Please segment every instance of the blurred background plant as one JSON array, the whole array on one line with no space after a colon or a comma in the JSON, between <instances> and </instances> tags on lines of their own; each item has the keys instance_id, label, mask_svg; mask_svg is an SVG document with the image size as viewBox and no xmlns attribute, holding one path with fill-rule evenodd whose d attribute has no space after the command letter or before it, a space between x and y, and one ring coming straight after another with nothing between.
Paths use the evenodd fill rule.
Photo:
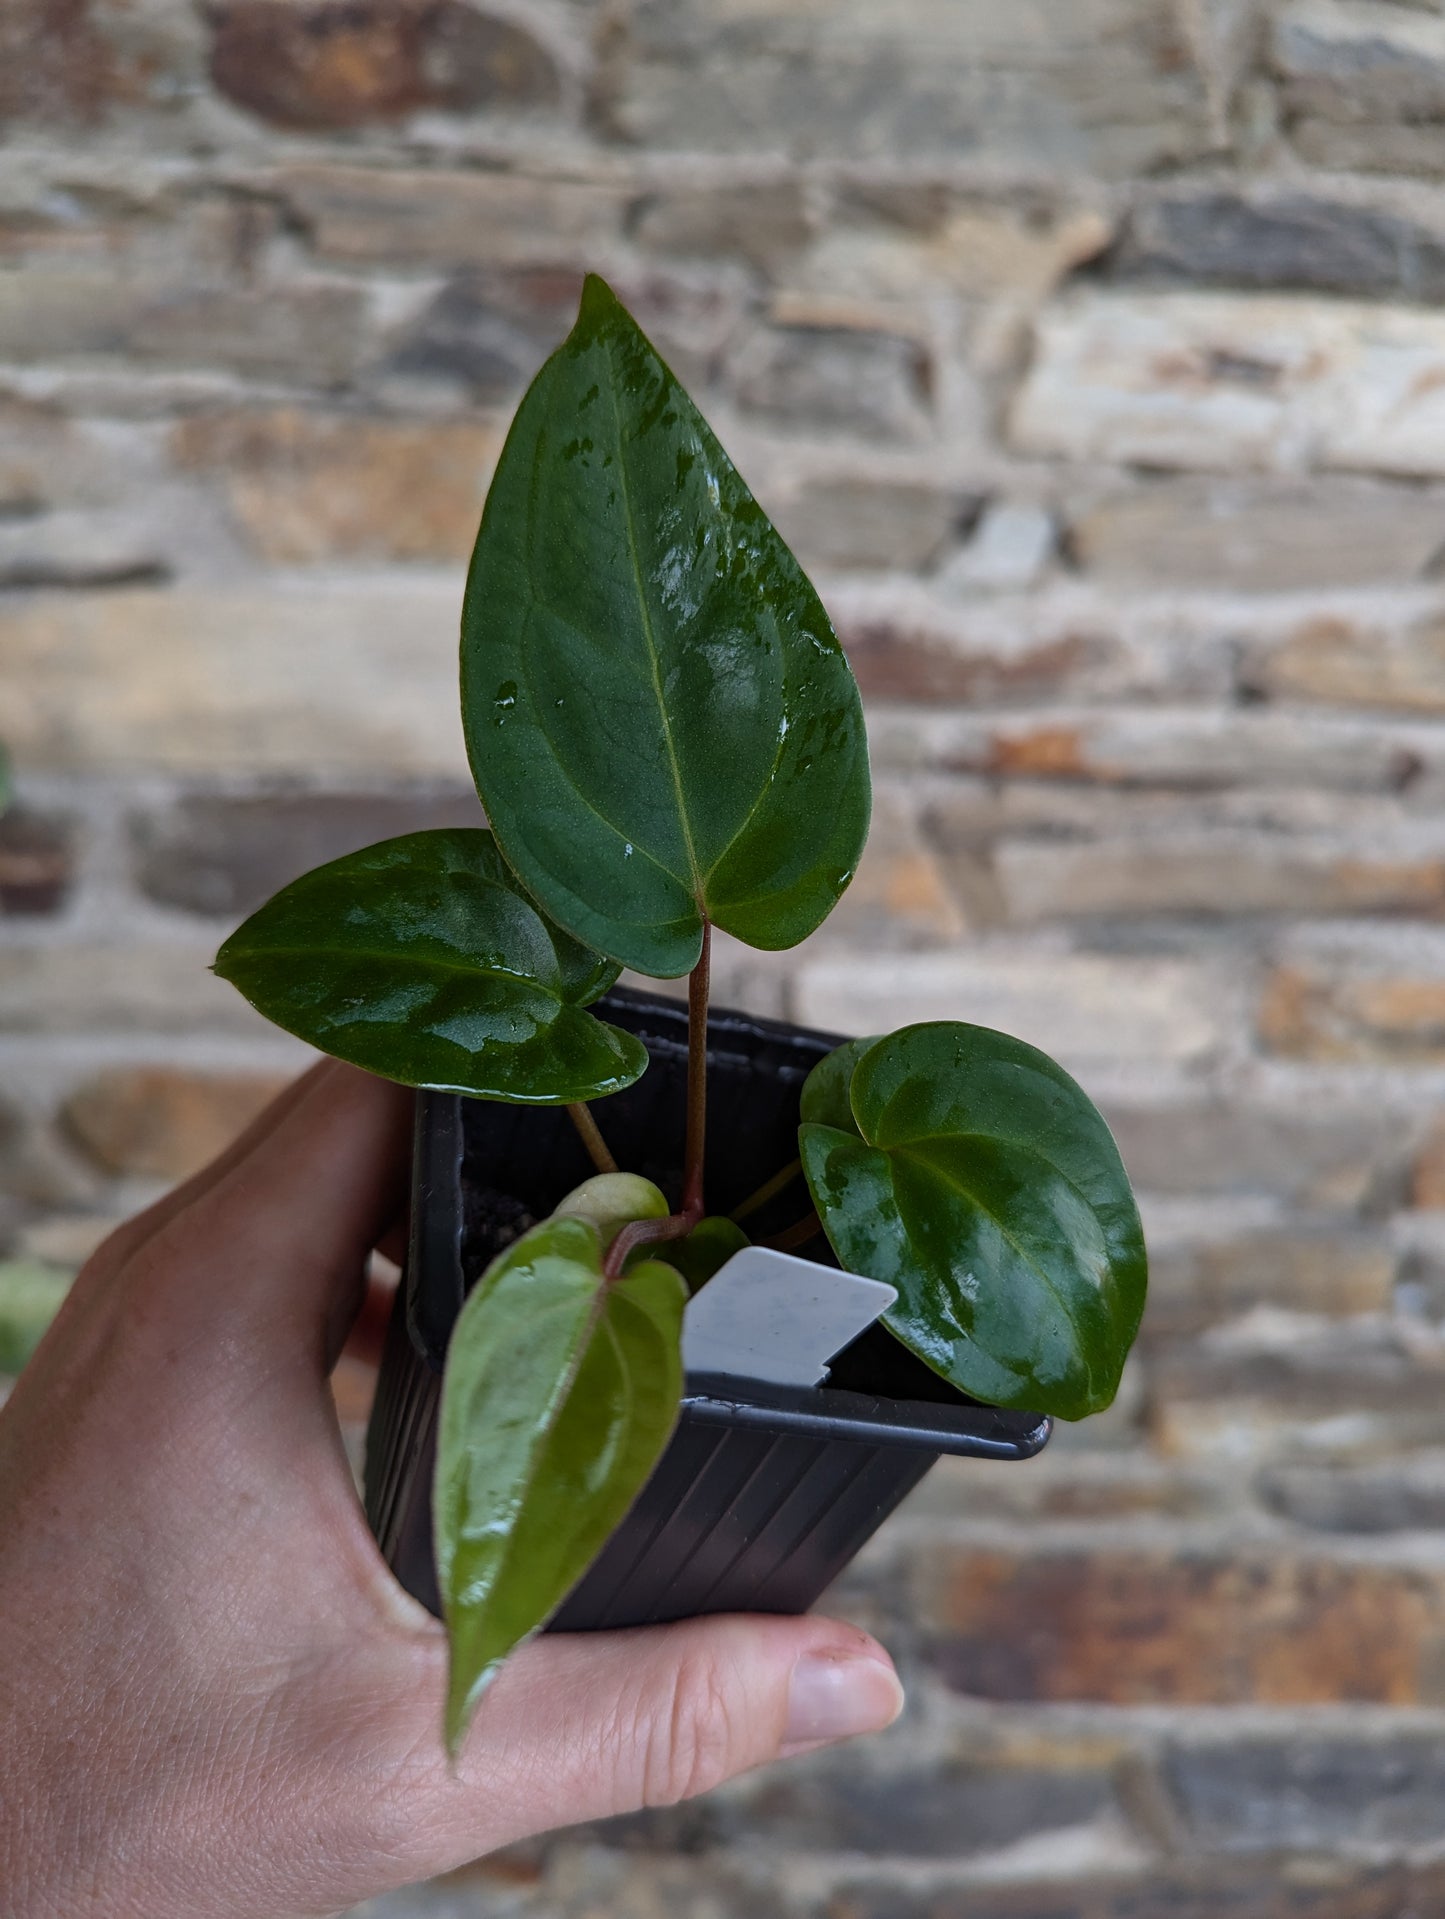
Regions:
<instances>
[{"instance_id":1,"label":"blurred background plant","mask_svg":"<svg viewBox=\"0 0 1445 1919\"><path fill-rule=\"evenodd\" d=\"M0 1254L0 1379L18 1374L39 1342L65 1294L73 1271L64 1260L54 1262L34 1256ZM0 833L4 833L6 816L11 813L13 798L12 774L8 756L0 743ZM7 856L12 865L11 882L14 886L13 840L10 853L0 847L0 883L4 880Z\"/></svg>"}]
</instances>

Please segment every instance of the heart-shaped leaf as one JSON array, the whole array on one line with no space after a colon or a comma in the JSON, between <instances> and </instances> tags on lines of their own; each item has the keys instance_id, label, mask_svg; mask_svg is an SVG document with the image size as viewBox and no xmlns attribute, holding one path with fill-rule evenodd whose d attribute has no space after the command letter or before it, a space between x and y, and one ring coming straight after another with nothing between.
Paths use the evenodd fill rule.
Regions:
<instances>
[{"instance_id":1,"label":"heart-shaped leaf","mask_svg":"<svg viewBox=\"0 0 1445 1919\"><path fill-rule=\"evenodd\" d=\"M469 575L463 615L462 710L473 771L496 836L523 882L557 921L603 952L654 977L678 976L697 963L704 916L757 948L795 945L822 921L851 877L866 835L871 796L858 688L814 590L682 388L605 284L588 278L575 330L541 370L516 415L490 491Z\"/></svg>"},{"instance_id":2,"label":"heart-shaped leaf","mask_svg":"<svg viewBox=\"0 0 1445 1919\"><path fill-rule=\"evenodd\" d=\"M1103 1119L1075 1081L1045 1055L1007 1035L956 1022L915 1025L863 1047L853 1062L846 1113L839 1105L837 1053L815 1070L819 1085L804 1092L805 1113L828 1112L828 1124L811 1117L799 1129L804 1171L826 1231L844 1269L892 1283L900 1295L885 1321L903 1343L959 1389L985 1402L1080 1418L1111 1403L1143 1310L1147 1261L1138 1212L1115 1144Z\"/></svg>"},{"instance_id":3,"label":"heart-shaped leaf","mask_svg":"<svg viewBox=\"0 0 1445 1919\"><path fill-rule=\"evenodd\" d=\"M507 1654L549 1617L590 1564L649 1476L675 1424L682 1387L681 1331L686 1292L678 1273L656 1260L644 1261L612 1284L602 1277L602 1237L594 1223L578 1218L553 1218L539 1224L498 1257L476 1286L458 1319L448 1351L441 1404L433 1504L438 1580L452 1649L446 1728L454 1752L479 1698Z\"/></svg>"},{"instance_id":4,"label":"heart-shaped leaf","mask_svg":"<svg viewBox=\"0 0 1445 1919\"><path fill-rule=\"evenodd\" d=\"M446 829L399 837L324 865L287 886L222 945L214 968L270 1019L324 1051L401 1083L522 1103L587 1101L629 1085L646 1069L647 1052L636 1038L582 1010L613 984L619 968L551 924L522 890L484 829Z\"/></svg>"}]
</instances>

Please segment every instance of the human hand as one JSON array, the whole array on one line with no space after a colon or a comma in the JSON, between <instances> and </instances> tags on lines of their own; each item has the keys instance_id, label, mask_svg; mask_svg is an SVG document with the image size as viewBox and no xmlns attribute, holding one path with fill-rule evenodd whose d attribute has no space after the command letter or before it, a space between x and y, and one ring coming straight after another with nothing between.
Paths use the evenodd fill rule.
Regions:
<instances>
[{"instance_id":1,"label":"human hand","mask_svg":"<svg viewBox=\"0 0 1445 1919\"><path fill-rule=\"evenodd\" d=\"M860 1631L819 1618L715 1618L635 1631L537 1638L516 1652L485 1698L456 1768L440 1742L447 1653L443 1629L399 1589L378 1554L353 1489L326 1380L361 1301L367 1256L403 1207L409 1096L349 1068L325 1062L292 1086L223 1158L111 1237L90 1262L0 1416L0 1898L7 1919L263 1919L326 1914L548 1828L689 1797L765 1761L888 1724L902 1699L887 1653Z\"/></svg>"}]
</instances>

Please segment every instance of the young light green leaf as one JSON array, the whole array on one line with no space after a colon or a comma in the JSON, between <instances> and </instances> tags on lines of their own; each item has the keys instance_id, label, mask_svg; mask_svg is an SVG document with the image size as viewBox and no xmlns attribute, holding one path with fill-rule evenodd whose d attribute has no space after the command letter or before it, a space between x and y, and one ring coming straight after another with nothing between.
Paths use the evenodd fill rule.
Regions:
<instances>
[{"instance_id":1,"label":"young light green leaf","mask_svg":"<svg viewBox=\"0 0 1445 1919\"><path fill-rule=\"evenodd\" d=\"M552 1218L577 1218L589 1221L599 1229L604 1253L624 1225L638 1220L666 1218L671 1210L666 1197L654 1183L637 1174L619 1171L594 1175L575 1188L553 1209Z\"/></svg>"},{"instance_id":2,"label":"young light green leaf","mask_svg":"<svg viewBox=\"0 0 1445 1919\"><path fill-rule=\"evenodd\" d=\"M522 890L485 829L449 829L399 837L324 865L287 886L223 944L214 968L271 1020L326 1052L401 1083L522 1103L553 1104L589 1100L628 1086L645 1070L648 1055L638 1039L583 1010L614 982L619 968L550 923Z\"/></svg>"},{"instance_id":3,"label":"young light green leaf","mask_svg":"<svg viewBox=\"0 0 1445 1919\"><path fill-rule=\"evenodd\" d=\"M602 1279L602 1240L596 1226L580 1218L544 1220L499 1256L468 1297L451 1339L443 1384L433 1502L438 1581L452 1649L445 1734L454 1753L482 1693L510 1650L547 1620L591 1562L647 1480L674 1426L682 1388L681 1331L686 1292L678 1273L656 1260L643 1261L610 1285Z\"/></svg>"},{"instance_id":4,"label":"young light green leaf","mask_svg":"<svg viewBox=\"0 0 1445 1919\"><path fill-rule=\"evenodd\" d=\"M1006 1035L959 1022L916 1025L866 1046L853 1065L846 1125L833 1091L825 1102L832 1122L804 1121L799 1138L805 1173L828 1237L845 1269L894 1284L900 1296L885 1321L905 1345L961 1390L985 1402L1080 1418L1110 1404L1145 1304L1146 1256L1139 1217L1118 1151L1104 1121L1077 1083L1043 1053Z\"/></svg>"},{"instance_id":5,"label":"young light green leaf","mask_svg":"<svg viewBox=\"0 0 1445 1919\"><path fill-rule=\"evenodd\" d=\"M605 284L589 276L575 330L541 370L517 413L493 481L470 570L463 615L462 710L472 769L498 839L523 882L557 921L603 952L654 977L678 976L697 963L704 915L747 943L770 950L795 945L822 921L851 877L866 835L870 802L866 744L857 687L815 591L677 381Z\"/></svg>"}]
</instances>

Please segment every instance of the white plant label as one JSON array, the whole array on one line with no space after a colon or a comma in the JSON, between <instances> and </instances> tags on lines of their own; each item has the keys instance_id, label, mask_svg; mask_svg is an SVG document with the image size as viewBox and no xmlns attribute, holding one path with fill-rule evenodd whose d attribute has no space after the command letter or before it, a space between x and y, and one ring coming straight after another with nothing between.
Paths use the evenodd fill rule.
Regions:
<instances>
[{"instance_id":1,"label":"white plant label","mask_svg":"<svg viewBox=\"0 0 1445 1919\"><path fill-rule=\"evenodd\" d=\"M754 1245L737 1252L690 1301L685 1311L682 1348L685 1370L733 1375L783 1385L811 1387L827 1376L827 1362L878 1319L898 1298L891 1285L828 1268L785 1252Z\"/></svg>"}]
</instances>

